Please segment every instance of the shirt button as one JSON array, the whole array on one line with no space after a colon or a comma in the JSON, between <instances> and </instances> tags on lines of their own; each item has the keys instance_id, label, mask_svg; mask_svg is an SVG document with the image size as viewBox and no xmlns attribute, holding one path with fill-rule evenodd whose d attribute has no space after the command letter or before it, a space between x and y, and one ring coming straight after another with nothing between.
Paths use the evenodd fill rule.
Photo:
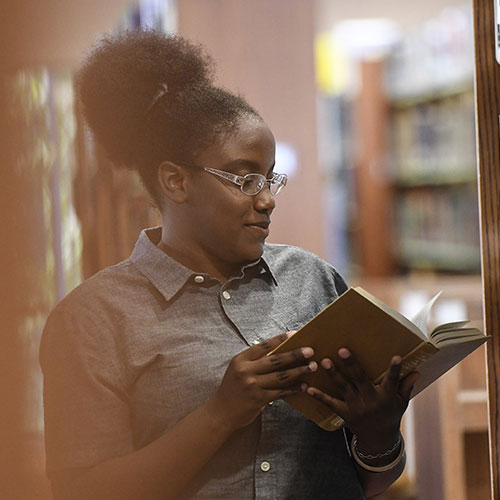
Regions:
<instances>
[{"instance_id":1,"label":"shirt button","mask_svg":"<svg viewBox=\"0 0 500 500\"><path fill-rule=\"evenodd\" d=\"M252 344L255 345L259 344L261 342L257 339L256 339L252 341Z\"/></svg>"},{"instance_id":2,"label":"shirt button","mask_svg":"<svg viewBox=\"0 0 500 500\"><path fill-rule=\"evenodd\" d=\"M263 472L267 472L269 471L271 467L269 462L265 461L263 461L260 465L260 467Z\"/></svg>"},{"instance_id":3,"label":"shirt button","mask_svg":"<svg viewBox=\"0 0 500 500\"><path fill-rule=\"evenodd\" d=\"M224 299L229 300L231 297L230 293L227 291L223 291L223 294L222 294L224 298Z\"/></svg>"},{"instance_id":4,"label":"shirt button","mask_svg":"<svg viewBox=\"0 0 500 500\"><path fill-rule=\"evenodd\" d=\"M204 281L204 277L199 275L197 276L195 276L194 281L197 283L203 283Z\"/></svg>"}]
</instances>

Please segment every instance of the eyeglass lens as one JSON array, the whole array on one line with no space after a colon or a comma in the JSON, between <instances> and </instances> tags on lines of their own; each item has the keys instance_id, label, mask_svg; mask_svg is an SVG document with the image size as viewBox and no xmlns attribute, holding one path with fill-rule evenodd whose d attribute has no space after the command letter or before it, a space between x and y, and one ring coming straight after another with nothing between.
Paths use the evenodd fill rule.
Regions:
<instances>
[{"instance_id":1,"label":"eyeglass lens","mask_svg":"<svg viewBox=\"0 0 500 500\"><path fill-rule=\"evenodd\" d=\"M264 187L266 183L269 183L270 191L272 195L276 195L280 191L283 186L283 183L281 179L268 179L258 174L247 174L244 179L243 183L241 187L243 192L250 195L254 195L260 192Z\"/></svg>"}]
</instances>

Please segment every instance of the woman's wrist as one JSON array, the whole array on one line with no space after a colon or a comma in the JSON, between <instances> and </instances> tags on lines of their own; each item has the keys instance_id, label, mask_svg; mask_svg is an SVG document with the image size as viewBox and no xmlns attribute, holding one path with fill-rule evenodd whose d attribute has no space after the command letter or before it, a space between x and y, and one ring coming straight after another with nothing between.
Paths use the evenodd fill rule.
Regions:
<instances>
[{"instance_id":1,"label":"woman's wrist","mask_svg":"<svg viewBox=\"0 0 500 500\"><path fill-rule=\"evenodd\" d=\"M352 433L356 436L357 448L363 455L376 455L381 454L392 448L401 437L400 429L399 427L389 432L384 432L383 434L379 432L362 433Z\"/></svg>"},{"instance_id":2,"label":"woman's wrist","mask_svg":"<svg viewBox=\"0 0 500 500\"><path fill-rule=\"evenodd\" d=\"M354 435L351 442L351 449L353 457L357 464L364 469L373 472L383 472L391 470L399 464L403 458L405 449L404 440L400 432L398 434L390 447L385 448L385 450L371 453L359 451L358 437Z\"/></svg>"},{"instance_id":3,"label":"woman's wrist","mask_svg":"<svg viewBox=\"0 0 500 500\"><path fill-rule=\"evenodd\" d=\"M202 407L202 410L205 414L206 418L210 421L215 432L219 433L226 438L234 432L237 428L233 423L226 413L221 407L220 404L215 397L211 397Z\"/></svg>"}]
</instances>

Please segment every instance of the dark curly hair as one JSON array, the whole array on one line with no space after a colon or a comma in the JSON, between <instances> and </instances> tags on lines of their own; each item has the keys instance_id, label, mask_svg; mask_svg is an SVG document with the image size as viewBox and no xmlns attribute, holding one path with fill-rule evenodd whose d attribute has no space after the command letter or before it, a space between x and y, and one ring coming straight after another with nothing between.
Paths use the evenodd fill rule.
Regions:
<instances>
[{"instance_id":1,"label":"dark curly hair","mask_svg":"<svg viewBox=\"0 0 500 500\"><path fill-rule=\"evenodd\" d=\"M212 58L204 52L203 48L177 35L169 35L152 30L139 30L104 36L99 40L86 58L76 76L76 89L82 103L84 115L96 139L114 164L138 170L144 184L157 204L161 206L161 196L158 189L157 170L162 161L168 160L182 164L194 164L197 153L221 136L235 130L241 117L247 115L260 118L259 114L243 98L213 84L214 64Z\"/></svg>"}]
</instances>

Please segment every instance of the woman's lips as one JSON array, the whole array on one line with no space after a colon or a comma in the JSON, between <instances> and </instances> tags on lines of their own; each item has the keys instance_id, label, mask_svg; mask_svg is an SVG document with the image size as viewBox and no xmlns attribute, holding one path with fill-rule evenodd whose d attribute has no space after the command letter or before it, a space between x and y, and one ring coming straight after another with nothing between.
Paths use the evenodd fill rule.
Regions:
<instances>
[{"instance_id":1,"label":"woman's lips","mask_svg":"<svg viewBox=\"0 0 500 500\"><path fill-rule=\"evenodd\" d=\"M269 228L270 222L266 221L267 222L259 222L247 224L246 226L258 235L266 237L269 235Z\"/></svg>"}]
</instances>

